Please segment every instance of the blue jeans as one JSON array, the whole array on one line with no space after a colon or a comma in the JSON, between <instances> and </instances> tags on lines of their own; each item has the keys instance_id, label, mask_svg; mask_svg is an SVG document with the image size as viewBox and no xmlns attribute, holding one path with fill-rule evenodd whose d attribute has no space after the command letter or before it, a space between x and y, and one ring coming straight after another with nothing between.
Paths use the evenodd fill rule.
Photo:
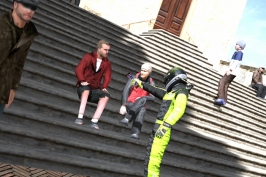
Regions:
<instances>
[{"instance_id":1,"label":"blue jeans","mask_svg":"<svg viewBox=\"0 0 266 177\"><path fill-rule=\"evenodd\" d=\"M0 104L0 119L1 117L5 107L5 104Z\"/></svg>"}]
</instances>

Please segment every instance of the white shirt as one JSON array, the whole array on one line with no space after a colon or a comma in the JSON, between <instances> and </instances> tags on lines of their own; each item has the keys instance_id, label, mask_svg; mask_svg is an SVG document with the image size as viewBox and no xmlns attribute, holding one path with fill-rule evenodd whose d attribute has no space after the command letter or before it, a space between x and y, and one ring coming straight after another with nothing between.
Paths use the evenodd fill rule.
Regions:
<instances>
[{"instance_id":1,"label":"white shirt","mask_svg":"<svg viewBox=\"0 0 266 177\"><path fill-rule=\"evenodd\" d=\"M230 62L229 66L229 70L233 71L231 73L231 74L236 76L240 71L241 61L242 61L243 51L236 51L233 56Z\"/></svg>"},{"instance_id":2,"label":"white shirt","mask_svg":"<svg viewBox=\"0 0 266 177\"><path fill-rule=\"evenodd\" d=\"M102 61L102 59L99 59L97 57L96 69L96 73L99 69Z\"/></svg>"}]
</instances>

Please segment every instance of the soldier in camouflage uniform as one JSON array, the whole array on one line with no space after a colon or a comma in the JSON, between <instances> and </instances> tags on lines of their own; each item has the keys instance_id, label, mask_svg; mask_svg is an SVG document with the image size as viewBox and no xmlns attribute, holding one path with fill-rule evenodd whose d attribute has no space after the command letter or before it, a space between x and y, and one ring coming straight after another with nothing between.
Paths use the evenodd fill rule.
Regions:
<instances>
[{"instance_id":1,"label":"soldier in camouflage uniform","mask_svg":"<svg viewBox=\"0 0 266 177\"><path fill-rule=\"evenodd\" d=\"M13 100L15 96L16 91L18 88L20 81L25 61L30 47L34 39L34 37L38 35L38 33L34 25L30 20L31 20L37 8L38 4L38 0L14 0L13 5L13 9L9 13L0 15L0 60L0 118L5 107L9 107Z\"/></svg>"}]
</instances>

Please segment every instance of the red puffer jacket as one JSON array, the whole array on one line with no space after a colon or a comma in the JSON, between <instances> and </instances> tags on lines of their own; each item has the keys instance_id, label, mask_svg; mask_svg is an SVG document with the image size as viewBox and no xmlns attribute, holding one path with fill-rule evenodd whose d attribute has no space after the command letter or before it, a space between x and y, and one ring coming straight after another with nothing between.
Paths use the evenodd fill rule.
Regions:
<instances>
[{"instance_id":1,"label":"red puffer jacket","mask_svg":"<svg viewBox=\"0 0 266 177\"><path fill-rule=\"evenodd\" d=\"M149 93L146 91L138 87L135 87L131 85L131 80L129 79L126 85L123 90L121 102L122 105L126 105L127 102L131 102L135 103L136 102L136 98L140 97L144 97L144 95L147 99L148 100L154 100L154 96ZM155 85L155 84L150 76L149 76L146 81L148 84ZM140 73L137 73L135 77L134 76L132 77L137 78L141 79L140 77Z\"/></svg>"}]
</instances>

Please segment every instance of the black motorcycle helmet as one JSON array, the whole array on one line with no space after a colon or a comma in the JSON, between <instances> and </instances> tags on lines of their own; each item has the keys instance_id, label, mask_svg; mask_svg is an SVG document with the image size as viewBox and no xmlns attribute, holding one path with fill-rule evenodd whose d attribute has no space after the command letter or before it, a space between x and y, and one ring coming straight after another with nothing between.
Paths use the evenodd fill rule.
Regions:
<instances>
[{"instance_id":1,"label":"black motorcycle helmet","mask_svg":"<svg viewBox=\"0 0 266 177\"><path fill-rule=\"evenodd\" d=\"M173 68L167 72L164 78L164 83L166 87L167 92L170 92L173 87L174 86L178 83L188 84L187 83L187 75L185 71L178 67L175 67Z\"/></svg>"}]
</instances>

